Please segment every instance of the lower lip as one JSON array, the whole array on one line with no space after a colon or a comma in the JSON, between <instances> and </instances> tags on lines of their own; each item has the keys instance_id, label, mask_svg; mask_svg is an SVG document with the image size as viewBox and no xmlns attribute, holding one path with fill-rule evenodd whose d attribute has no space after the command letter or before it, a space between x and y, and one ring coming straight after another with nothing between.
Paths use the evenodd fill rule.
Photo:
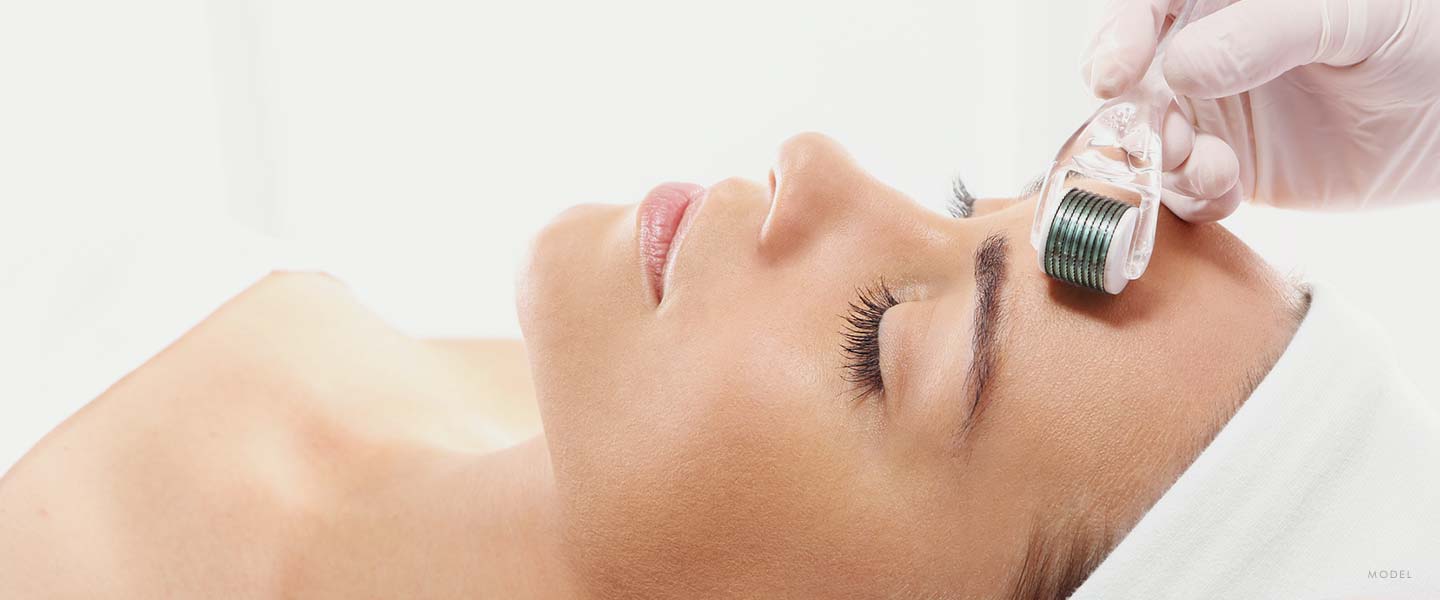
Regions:
<instances>
[{"instance_id":1,"label":"lower lip","mask_svg":"<svg viewBox=\"0 0 1440 600\"><path fill-rule=\"evenodd\" d=\"M662 184L651 190L639 205L637 217L637 234L645 279L657 303L663 298L670 264L679 240L688 226L693 208L705 191L704 187L695 184L671 182Z\"/></svg>"}]
</instances>

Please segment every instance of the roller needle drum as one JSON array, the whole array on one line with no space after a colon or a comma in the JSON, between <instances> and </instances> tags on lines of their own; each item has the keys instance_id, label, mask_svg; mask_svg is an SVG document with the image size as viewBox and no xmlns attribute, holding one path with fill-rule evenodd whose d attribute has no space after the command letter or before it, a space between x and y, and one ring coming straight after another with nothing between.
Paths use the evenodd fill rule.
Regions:
<instances>
[{"instance_id":1,"label":"roller needle drum","mask_svg":"<svg viewBox=\"0 0 1440 600\"><path fill-rule=\"evenodd\" d=\"M1124 94L1103 104L1063 145L1042 184L1030 240L1046 275L1083 288L1117 294L1145 272L1153 250L1162 186L1162 155L1160 131L1168 107L1175 97L1163 78L1161 57L1171 37L1192 19L1211 13L1226 0L1188 0L1157 44L1156 54L1144 76Z\"/></svg>"}]
</instances>

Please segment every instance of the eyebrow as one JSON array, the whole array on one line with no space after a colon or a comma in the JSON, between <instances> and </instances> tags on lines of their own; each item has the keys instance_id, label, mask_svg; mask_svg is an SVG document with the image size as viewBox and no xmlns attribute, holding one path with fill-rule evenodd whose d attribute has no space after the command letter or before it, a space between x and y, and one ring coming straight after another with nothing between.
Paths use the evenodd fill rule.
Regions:
<instances>
[{"instance_id":1,"label":"eyebrow","mask_svg":"<svg viewBox=\"0 0 1440 600\"><path fill-rule=\"evenodd\" d=\"M965 390L971 405L962 429L962 435L972 429L983 408L981 401L994 371L998 357L998 338L997 329L1003 316L1001 294L1006 277L1008 260L1008 237L1000 233L995 233L988 236L979 246L974 254L975 295L971 345L973 357L967 372Z\"/></svg>"}]
</instances>

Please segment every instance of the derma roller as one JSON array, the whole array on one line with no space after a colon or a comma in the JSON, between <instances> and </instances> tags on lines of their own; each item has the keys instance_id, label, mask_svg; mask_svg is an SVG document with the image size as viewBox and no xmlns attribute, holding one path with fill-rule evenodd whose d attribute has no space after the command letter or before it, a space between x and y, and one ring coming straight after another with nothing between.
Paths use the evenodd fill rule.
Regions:
<instances>
[{"instance_id":1,"label":"derma roller","mask_svg":"<svg viewBox=\"0 0 1440 600\"><path fill-rule=\"evenodd\" d=\"M1031 236L1042 270L1051 277L1084 288L1116 294L1145 272L1152 254L1161 194L1161 128L1165 113L1174 96L1163 77L1161 57L1171 37L1193 19L1210 13L1226 0L1188 0L1157 44L1155 56L1141 80L1124 94L1103 104L1063 145L1042 184Z\"/></svg>"}]
</instances>

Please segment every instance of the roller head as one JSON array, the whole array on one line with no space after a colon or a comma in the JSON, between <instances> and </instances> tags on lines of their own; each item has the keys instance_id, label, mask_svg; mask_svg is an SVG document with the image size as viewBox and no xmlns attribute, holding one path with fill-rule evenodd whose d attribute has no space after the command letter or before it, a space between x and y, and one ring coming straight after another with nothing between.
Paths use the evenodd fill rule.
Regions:
<instances>
[{"instance_id":1,"label":"roller head","mask_svg":"<svg viewBox=\"0 0 1440 600\"><path fill-rule=\"evenodd\" d=\"M1073 285L1111 294L1119 294L1130 280L1125 275L1125 264L1130 252L1139 211L1134 206L1106 196L1073 187L1064 196L1052 214L1047 214L1041 230L1046 232L1043 249L1037 253L1041 268L1050 276Z\"/></svg>"}]
</instances>

